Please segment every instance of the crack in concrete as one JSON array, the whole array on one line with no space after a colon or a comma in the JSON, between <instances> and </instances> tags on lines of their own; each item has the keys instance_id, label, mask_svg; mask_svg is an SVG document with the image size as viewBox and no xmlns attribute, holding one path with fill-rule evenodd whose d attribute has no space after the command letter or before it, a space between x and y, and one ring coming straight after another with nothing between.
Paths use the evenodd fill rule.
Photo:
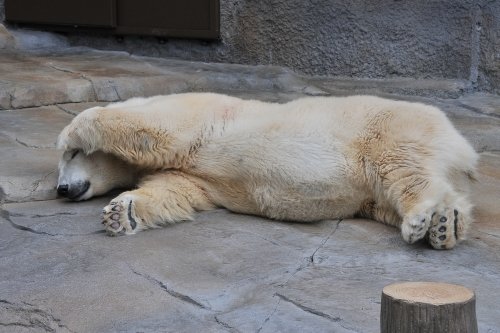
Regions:
<instances>
[{"instance_id":1,"label":"crack in concrete","mask_svg":"<svg viewBox=\"0 0 500 333\"><path fill-rule=\"evenodd\" d=\"M16 223L12 221L10 213L6 210L0 208L0 217L4 219L10 223L13 228L23 231L27 231L35 234L52 236L56 236L56 234L53 234L41 231L38 231L28 227L17 224Z\"/></svg>"},{"instance_id":2,"label":"crack in concrete","mask_svg":"<svg viewBox=\"0 0 500 333\"><path fill-rule=\"evenodd\" d=\"M92 90L93 100L95 101L99 101L98 96L94 83L91 78L88 77L84 74L80 74L82 79L86 80L89 83ZM88 100L87 102L89 102Z\"/></svg>"},{"instance_id":3,"label":"crack in concrete","mask_svg":"<svg viewBox=\"0 0 500 333\"><path fill-rule=\"evenodd\" d=\"M62 213L48 214L37 214L29 216L32 218L36 218L53 217L63 215L77 215L76 213L66 212L60 212Z\"/></svg>"},{"instance_id":4,"label":"crack in concrete","mask_svg":"<svg viewBox=\"0 0 500 333\"><path fill-rule=\"evenodd\" d=\"M2 186L0 186L0 207L2 206L4 202L7 195L6 195L5 191L4 191Z\"/></svg>"},{"instance_id":5,"label":"crack in concrete","mask_svg":"<svg viewBox=\"0 0 500 333\"><path fill-rule=\"evenodd\" d=\"M343 219L339 219L332 230L329 234L321 243L312 254L309 258L311 264L312 263L316 263L315 260L315 256L317 252L321 249L332 236L337 230L339 226Z\"/></svg>"},{"instance_id":6,"label":"crack in concrete","mask_svg":"<svg viewBox=\"0 0 500 333\"><path fill-rule=\"evenodd\" d=\"M213 311L210 308L188 296L175 291L168 287L168 285L157 279L145 273L138 272L130 266L129 266L132 272L137 275L141 277L158 286L165 291L170 295L184 302L195 306L201 309Z\"/></svg>"},{"instance_id":7,"label":"crack in concrete","mask_svg":"<svg viewBox=\"0 0 500 333\"><path fill-rule=\"evenodd\" d=\"M63 108L60 104L56 104L55 106L62 111L67 114L72 115L70 116L75 116L79 114L77 112L73 112L67 109Z\"/></svg>"},{"instance_id":8,"label":"crack in concrete","mask_svg":"<svg viewBox=\"0 0 500 333\"><path fill-rule=\"evenodd\" d=\"M264 326L267 324L277 311L278 308L281 302L281 298L278 297L278 300L275 307L271 313L269 315L263 322L259 328L256 333L260 333ZM272 296L274 297L277 296L276 294Z\"/></svg>"},{"instance_id":9,"label":"crack in concrete","mask_svg":"<svg viewBox=\"0 0 500 333\"><path fill-rule=\"evenodd\" d=\"M484 147L476 149L476 152L481 153L486 153L484 152L491 153L500 153L500 149L491 149L487 147Z\"/></svg>"},{"instance_id":10,"label":"crack in concrete","mask_svg":"<svg viewBox=\"0 0 500 333\"><path fill-rule=\"evenodd\" d=\"M316 247L316 248L311 255L304 258L305 262L305 263L300 264L298 268L296 268L294 272L286 279L286 281L277 286L282 287L286 285L297 273L309 267L313 264L317 263L321 263L319 261L315 261L315 257L316 253L320 250L333 235L337 230L339 226L339 225L343 220L344 219L340 219L336 221L336 222L330 233L322 240L318 247Z\"/></svg>"},{"instance_id":11,"label":"crack in concrete","mask_svg":"<svg viewBox=\"0 0 500 333\"><path fill-rule=\"evenodd\" d=\"M75 71L57 66L51 63L48 63L47 66L58 71L59 71L72 74L77 75L82 79L86 81L90 84L91 90L92 88L93 101L98 101L98 96L93 82L91 78L87 77L87 75L86 74ZM83 102L90 102L88 101L80 101Z\"/></svg>"},{"instance_id":12,"label":"crack in concrete","mask_svg":"<svg viewBox=\"0 0 500 333\"><path fill-rule=\"evenodd\" d=\"M54 217L64 215L77 215L77 213L69 212L59 212L61 213L45 214L39 214L29 215L21 213L10 213L10 216L13 217L24 217L37 218Z\"/></svg>"},{"instance_id":13,"label":"crack in concrete","mask_svg":"<svg viewBox=\"0 0 500 333\"><path fill-rule=\"evenodd\" d=\"M14 90L11 94L11 92L9 92L9 108L11 109L15 108L13 106L13 102L15 98L14 96L15 90L14 88Z\"/></svg>"},{"instance_id":14,"label":"crack in concrete","mask_svg":"<svg viewBox=\"0 0 500 333\"><path fill-rule=\"evenodd\" d=\"M52 63L47 63L47 66L58 71L59 71L72 74L81 75L81 73L73 71L73 70L68 69L57 66Z\"/></svg>"},{"instance_id":15,"label":"crack in concrete","mask_svg":"<svg viewBox=\"0 0 500 333\"><path fill-rule=\"evenodd\" d=\"M31 233L42 235L51 236L64 236L69 237L82 236L86 236L105 233L105 230L100 230L88 233L78 234L68 234L52 233L41 231L36 230L29 227L18 224L12 221L11 217L21 216L26 218L26 215L20 214L12 214L8 211L0 207L0 217L10 223L10 225L16 229L23 231L27 231ZM32 218L36 218L49 217L61 215L77 215L73 213L55 213L57 214L46 215L42 215L36 214L28 217Z\"/></svg>"},{"instance_id":16,"label":"crack in concrete","mask_svg":"<svg viewBox=\"0 0 500 333\"><path fill-rule=\"evenodd\" d=\"M500 114L490 113L483 112L481 109L471 106L461 102L457 102L457 104L458 106L473 112L480 115L484 116L489 117L500 119Z\"/></svg>"},{"instance_id":17,"label":"crack in concrete","mask_svg":"<svg viewBox=\"0 0 500 333\"><path fill-rule=\"evenodd\" d=\"M480 233L485 234L492 237L496 238L500 238L500 236L498 235L492 234L484 231L476 230Z\"/></svg>"},{"instance_id":18,"label":"crack in concrete","mask_svg":"<svg viewBox=\"0 0 500 333\"><path fill-rule=\"evenodd\" d=\"M60 319L54 317L53 315L46 311L27 304L23 306L1 299L0 304L1 311L7 315L2 318L4 322L0 322L0 326L3 327L21 327L38 330L42 330L46 332L59 332L63 329L69 332L74 332L67 327L66 325L62 324ZM11 322L6 322L4 318L8 317L9 312L15 315L16 320Z\"/></svg>"},{"instance_id":19,"label":"crack in concrete","mask_svg":"<svg viewBox=\"0 0 500 333\"><path fill-rule=\"evenodd\" d=\"M218 312L203 304L189 296L175 291L168 287L168 285L157 279L153 277L148 274L140 272L136 270L130 265L129 266L130 270L135 274L158 286L166 292L171 296L182 301L195 306L200 309L201 309L213 312ZM239 330L231 326L227 323L223 321L215 314L214 319L216 323L225 329L235 333L239 333Z\"/></svg>"},{"instance_id":20,"label":"crack in concrete","mask_svg":"<svg viewBox=\"0 0 500 333\"><path fill-rule=\"evenodd\" d=\"M356 332L348 328L343 325L339 323L342 322L342 318L338 317L334 317L330 315L315 309L311 308L289 298L281 294L277 293L273 294L278 297L282 300L288 303L292 304L305 312L310 313L314 315L319 316L333 322L337 323L343 328L351 331Z\"/></svg>"},{"instance_id":21,"label":"crack in concrete","mask_svg":"<svg viewBox=\"0 0 500 333\"><path fill-rule=\"evenodd\" d=\"M217 315L215 315L214 318L217 324L218 324L224 328L230 331L230 332L234 332L239 333L240 331L226 323L227 322L224 322L217 317Z\"/></svg>"},{"instance_id":22,"label":"crack in concrete","mask_svg":"<svg viewBox=\"0 0 500 333\"><path fill-rule=\"evenodd\" d=\"M288 303L290 303L294 305L304 311L324 318L337 323L343 320L339 317L334 317L330 315L315 309L311 308L289 298L279 293L275 293L274 295L278 297L282 300Z\"/></svg>"},{"instance_id":23,"label":"crack in concrete","mask_svg":"<svg viewBox=\"0 0 500 333\"><path fill-rule=\"evenodd\" d=\"M109 82L111 86L115 92L116 95L119 101L122 100L123 100L118 92L117 87L115 86L113 81L111 81Z\"/></svg>"},{"instance_id":24,"label":"crack in concrete","mask_svg":"<svg viewBox=\"0 0 500 333\"><path fill-rule=\"evenodd\" d=\"M38 145L33 145L26 143L22 141L18 138L16 136L15 141L15 142L23 146L28 148L41 149L55 148L55 144L51 145L42 145L44 146Z\"/></svg>"},{"instance_id":25,"label":"crack in concrete","mask_svg":"<svg viewBox=\"0 0 500 333\"><path fill-rule=\"evenodd\" d=\"M32 187L30 191L30 196L36 191L42 182L46 180L46 178L50 176L51 174L55 173L55 170L54 170L45 175L39 180L36 181L32 183ZM54 189L55 191L55 188Z\"/></svg>"},{"instance_id":26,"label":"crack in concrete","mask_svg":"<svg viewBox=\"0 0 500 333\"><path fill-rule=\"evenodd\" d=\"M5 327L16 327L35 328L40 328L44 330L46 332L55 332L55 330L49 327L48 328L45 326L40 326L37 322L36 326L35 323L27 324L16 322L6 323L0 322L0 326Z\"/></svg>"},{"instance_id":27,"label":"crack in concrete","mask_svg":"<svg viewBox=\"0 0 500 333\"><path fill-rule=\"evenodd\" d=\"M282 300L288 303L292 304L305 312L310 313L314 315L319 316L328 320L336 323L343 328L352 332L358 333L358 332L341 324L341 322L344 320L340 317L334 317L330 315L320 311L304 305L281 294L279 293L275 293L274 295L278 297Z\"/></svg>"},{"instance_id":28,"label":"crack in concrete","mask_svg":"<svg viewBox=\"0 0 500 333\"><path fill-rule=\"evenodd\" d=\"M282 246L283 245L276 242L261 235L260 234L249 231L244 231L244 233L253 235L274 245L278 246Z\"/></svg>"}]
</instances>

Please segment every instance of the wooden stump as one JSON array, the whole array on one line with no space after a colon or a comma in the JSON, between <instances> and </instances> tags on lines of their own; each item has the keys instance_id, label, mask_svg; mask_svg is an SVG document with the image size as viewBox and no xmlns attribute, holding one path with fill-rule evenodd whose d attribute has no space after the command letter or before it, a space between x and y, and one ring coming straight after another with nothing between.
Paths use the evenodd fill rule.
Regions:
<instances>
[{"instance_id":1,"label":"wooden stump","mask_svg":"<svg viewBox=\"0 0 500 333\"><path fill-rule=\"evenodd\" d=\"M383 288L381 303L381 333L478 333L475 308L475 296L473 291L462 286L444 283L422 282L408 282L392 284Z\"/></svg>"}]
</instances>

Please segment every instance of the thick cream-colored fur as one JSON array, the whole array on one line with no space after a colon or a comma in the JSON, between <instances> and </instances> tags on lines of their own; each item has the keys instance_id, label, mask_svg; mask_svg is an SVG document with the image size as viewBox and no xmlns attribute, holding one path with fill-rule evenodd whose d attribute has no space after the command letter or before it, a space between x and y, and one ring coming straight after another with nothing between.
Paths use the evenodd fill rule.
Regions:
<instances>
[{"instance_id":1,"label":"thick cream-colored fur","mask_svg":"<svg viewBox=\"0 0 500 333\"><path fill-rule=\"evenodd\" d=\"M61 133L57 146L67 151L82 150L85 155L92 156L99 152L118 157L144 174L151 174L136 190L122 194L106 208L105 223L108 229L131 233L152 226L191 218L193 212L219 206L236 212L259 215L281 220L312 221L361 215L399 227L405 240L411 243L426 236L435 248L450 248L463 237L471 221L471 205L468 198L468 185L474 174L478 155L439 109L426 105L367 96L302 98L285 104L276 104L205 93L190 93L131 100L87 110L78 115ZM133 229L129 223L130 215L139 226ZM99 172L106 172L113 173L112 168L101 168Z\"/></svg>"}]
</instances>

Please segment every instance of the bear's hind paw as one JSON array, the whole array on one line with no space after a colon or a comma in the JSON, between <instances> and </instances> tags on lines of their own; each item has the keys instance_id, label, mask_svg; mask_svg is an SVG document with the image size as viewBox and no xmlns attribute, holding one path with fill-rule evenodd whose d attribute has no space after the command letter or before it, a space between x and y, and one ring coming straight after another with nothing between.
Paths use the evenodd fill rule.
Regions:
<instances>
[{"instance_id":1,"label":"bear's hind paw","mask_svg":"<svg viewBox=\"0 0 500 333\"><path fill-rule=\"evenodd\" d=\"M456 245L457 241L463 238L459 229L461 223L464 218L460 212L456 209L447 208L437 212L432 216L431 226L427 235L428 240L432 247L436 249L451 249Z\"/></svg>"},{"instance_id":2,"label":"bear's hind paw","mask_svg":"<svg viewBox=\"0 0 500 333\"><path fill-rule=\"evenodd\" d=\"M430 225L432 217L432 212L429 210L423 213L404 218L401 226L401 230L403 238L407 243L412 244L425 237Z\"/></svg>"},{"instance_id":3,"label":"bear's hind paw","mask_svg":"<svg viewBox=\"0 0 500 333\"><path fill-rule=\"evenodd\" d=\"M472 222L469 213L470 209L466 202L455 202L452 205L444 204L437 205L431 209L427 209L424 213L418 214L404 218L401 227L402 234L405 241L411 244L423 238L425 238L432 247L436 249L451 249L461 240L465 239L465 235L470 224ZM457 209L453 207L462 207Z\"/></svg>"}]
</instances>

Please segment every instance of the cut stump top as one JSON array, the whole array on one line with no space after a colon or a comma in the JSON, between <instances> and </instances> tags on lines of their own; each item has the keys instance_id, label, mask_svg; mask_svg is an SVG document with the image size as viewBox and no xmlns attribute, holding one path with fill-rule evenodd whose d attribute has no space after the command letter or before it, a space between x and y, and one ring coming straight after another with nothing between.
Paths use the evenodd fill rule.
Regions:
<instances>
[{"instance_id":1,"label":"cut stump top","mask_svg":"<svg viewBox=\"0 0 500 333\"><path fill-rule=\"evenodd\" d=\"M440 305L458 303L464 303L470 301L474 296L474 292L468 288L458 285L445 283L431 282L404 282L402 283L397 283L386 286L383 290L383 293L390 297L411 303L422 303L436 305Z\"/></svg>"}]
</instances>

